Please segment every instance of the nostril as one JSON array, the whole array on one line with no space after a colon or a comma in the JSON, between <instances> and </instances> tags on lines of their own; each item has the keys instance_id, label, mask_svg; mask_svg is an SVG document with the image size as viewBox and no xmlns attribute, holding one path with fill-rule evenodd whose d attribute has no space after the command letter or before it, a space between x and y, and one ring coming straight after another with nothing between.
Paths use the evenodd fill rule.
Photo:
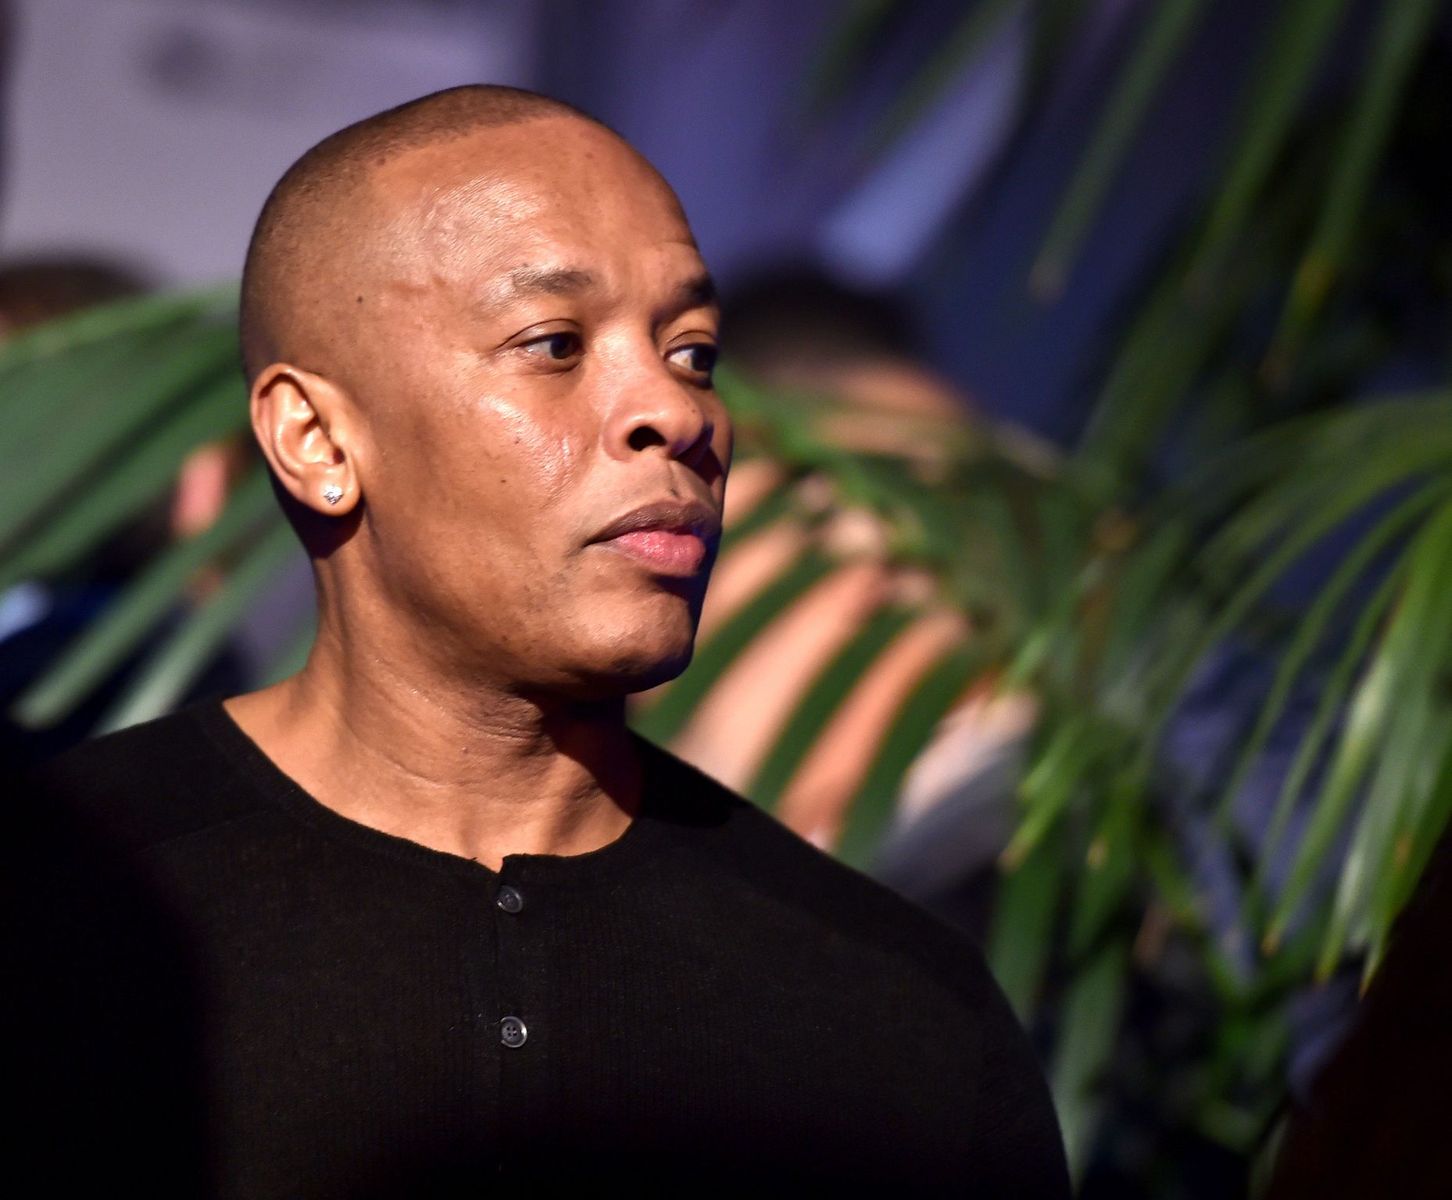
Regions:
<instances>
[{"instance_id":1,"label":"nostril","mask_svg":"<svg viewBox=\"0 0 1452 1200\"><path fill-rule=\"evenodd\" d=\"M642 451L653 446L666 445L666 438L651 425L645 424L633 429L628 438L628 444L633 451Z\"/></svg>"}]
</instances>

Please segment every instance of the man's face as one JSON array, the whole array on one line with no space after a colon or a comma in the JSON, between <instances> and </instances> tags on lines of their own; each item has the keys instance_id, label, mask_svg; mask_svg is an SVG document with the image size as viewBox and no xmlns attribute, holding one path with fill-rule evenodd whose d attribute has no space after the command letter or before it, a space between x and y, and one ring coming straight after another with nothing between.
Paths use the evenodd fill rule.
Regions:
<instances>
[{"instance_id":1,"label":"man's face","mask_svg":"<svg viewBox=\"0 0 1452 1200\"><path fill-rule=\"evenodd\" d=\"M376 171L372 198L390 219L384 252L355 299L360 347L345 381L363 418L362 445L355 446L364 510L354 543L379 602L401 618L420 653L512 688L599 698L649 686L678 674L689 658L703 593L714 556L731 443L729 422L711 385L718 315L702 261L675 198L650 168L613 135L583 121L551 116L408 153Z\"/></svg>"}]
</instances>

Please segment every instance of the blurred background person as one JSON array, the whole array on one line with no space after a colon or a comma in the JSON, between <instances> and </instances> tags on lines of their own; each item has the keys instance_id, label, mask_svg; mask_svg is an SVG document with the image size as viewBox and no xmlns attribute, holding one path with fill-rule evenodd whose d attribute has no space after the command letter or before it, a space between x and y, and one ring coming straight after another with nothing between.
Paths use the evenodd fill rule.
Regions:
<instances>
[{"instance_id":1,"label":"blurred background person","mask_svg":"<svg viewBox=\"0 0 1452 1200\"><path fill-rule=\"evenodd\" d=\"M739 460L728 496L727 539L701 621L703 643L811 553L831 561L831 569L758 628L749 646L715 678L669 745L676 753L725 783L764 802L763 764L786 738L794 762L785 778L771 780L776 814L790 827L828 851L837 846L846 809L862 788L896 714L935 664L974 637L970 620L942 594L933 575L896 554L887 525L870 510L840 497L825 472L795 472L768 453ZM812 268L794 266L747 279L726 301L722 324L731 363L765 392L812 397L824 407L815 428L842 451L904 459L928 481L940 476L948 449L965 437L985 438L990 422L944 375L924 365L905 306L886 295L841 283ZM991 677L970 681L907 778L894 836L876 852L877 870L901 891L984 935L993 864L1012 827L1016 767L1034 710L1027 695L996 695ZM874 619L894 624L862 676L838 697L830 716L807 734L788 726L813 684L868 631ZM1052 470L1053 452L1022 431L1009 436L1041 469ZM786 494L791 515L731 537ZM926 842L908 832L949 797L955 804L936 813ZM638 701L645 710L661 697L647 694ZM952 846L951 855L933 855L934 847Z\"/></svg>"}]
</instances>

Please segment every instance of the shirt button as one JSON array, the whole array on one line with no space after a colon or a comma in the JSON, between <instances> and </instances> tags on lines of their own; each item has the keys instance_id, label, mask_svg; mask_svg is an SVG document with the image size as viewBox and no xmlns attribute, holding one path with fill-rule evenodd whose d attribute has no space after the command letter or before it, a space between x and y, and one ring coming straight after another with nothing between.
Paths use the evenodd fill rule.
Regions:
<instances>
[{"instance_id":1,"label":"shirt button","mask_svg":"<svg viewBox=\"0 0 1452 1200\"><path fill-rule=\"evenodd\" d=\"M509 914L517 914L522 910L524 903L522 895L517 889L509 885L502 885L496 893L496 904L499 909Z\"/></svg>"},{"instance_id":2,"label":"shirt button","mask_svg":"<svg viewBox=\"0 0 1452 1200\"><path fill-rule=\"evenodd\" d=\"M520 1018L513 1016L507 1016L500 1021L500 1040L504 1046L514 1049L523 1046L527 1039L527 1029L524 1023Z\"/></svg>"}]
</instances>

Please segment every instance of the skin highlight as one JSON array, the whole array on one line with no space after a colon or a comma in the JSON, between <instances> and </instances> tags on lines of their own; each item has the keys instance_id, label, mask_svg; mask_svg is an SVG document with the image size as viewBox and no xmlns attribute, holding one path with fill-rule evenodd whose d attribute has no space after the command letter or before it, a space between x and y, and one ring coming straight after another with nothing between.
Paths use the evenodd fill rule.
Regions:
<instances>
[{"instance_id":1,"label":"skin highlight","mask_svg":"<svg viewBox=\"0 0 1452 1200\"><path fill-rule=\"evenodd\" d=\"M283 356L256 372L252 389L253 427L280 485L324 535L311 540L319 609L319 637L304 670L277 686L227 701L228 712L278 766L320 802L365 825L497 868L507 854L582 854L616 840L639 808L639 766L623 718L624 695L670 679L688 663L719 526L731 442L729 422L709 382L719 320L713 292L678 201L651 167L613 133L580 117L547 115L412 149L377 164L357 192L351 238L325 252L298 293L318 298L307 321L292 325ZM321 499L329 484L345 492L337 506Z\"/></svg>"}]
</instances>

